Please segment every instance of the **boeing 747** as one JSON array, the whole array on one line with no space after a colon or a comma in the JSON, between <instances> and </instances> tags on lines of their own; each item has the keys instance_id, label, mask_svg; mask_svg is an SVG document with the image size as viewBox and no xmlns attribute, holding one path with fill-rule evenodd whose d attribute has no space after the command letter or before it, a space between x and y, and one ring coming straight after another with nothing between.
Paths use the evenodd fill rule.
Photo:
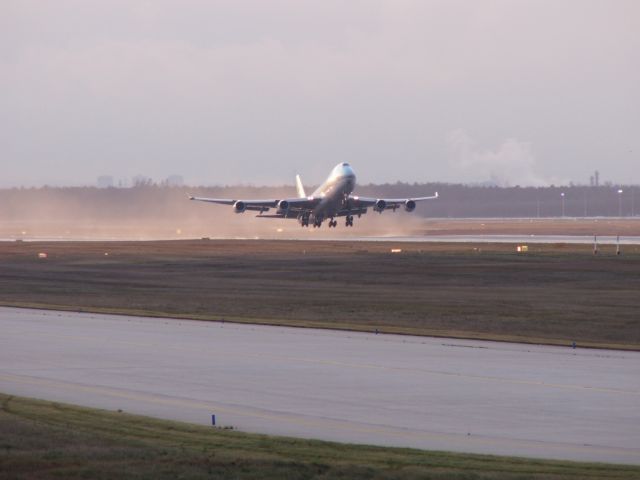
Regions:
<instances>
[{"instance_id":1,"label":"boeing 747","mask_svg":"<svg viewBox=\"0 0 640 480\"><path fill-rule=\"evenodd\" d=\"M356 183L356 177L354 171L348 163L339 163L333 170L325 182L309 196L306 195L300 176L296 176L297 198L255 200L203 198L191 196L191 200L200 201L233 206L235 213L241 213L248 211L258 212L258 217L267 218L294 218L304 227L311 225L317 228L321 227L325 219L329 221L328 226L334 229L337 225L336 217L345 217L345 226L353 227L355 215L359 217L370 208L379 213L389 210L395 211L401 207L408 212L414 211L418 202L438 198L438 192L431 196L408 198L397 198L393 199L361 197L353 194ZM276 209L274 214L264 214L271 209Z\"/></svg>"}]
</instances>

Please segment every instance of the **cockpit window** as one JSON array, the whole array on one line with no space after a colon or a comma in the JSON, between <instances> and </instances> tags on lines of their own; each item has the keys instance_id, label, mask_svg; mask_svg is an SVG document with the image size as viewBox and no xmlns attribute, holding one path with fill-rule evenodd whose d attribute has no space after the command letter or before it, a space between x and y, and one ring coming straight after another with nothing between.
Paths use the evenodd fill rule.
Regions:
<instances>
[{"instance_id":1,"label":"cockpit window","mask_svg":"<svg viewBox=\"0 0 640 480\"><path fill-rule=\"evenodd\" d=\"M342 166L344 167L346 167L350 166L349 163L344 162L343 164L342 162Z\"/></svg>"}]
</instances>

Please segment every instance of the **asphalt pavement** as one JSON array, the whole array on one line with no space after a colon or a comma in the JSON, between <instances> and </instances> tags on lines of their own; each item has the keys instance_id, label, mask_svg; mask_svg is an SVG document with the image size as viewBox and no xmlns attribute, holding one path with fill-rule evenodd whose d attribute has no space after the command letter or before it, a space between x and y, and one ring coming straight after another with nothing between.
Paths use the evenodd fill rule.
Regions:
<instances>
[{"instance_id":1,"label":"asphalt pavement","mask_svg":"<svg viewBox=\"0 0 640 480\"><path fill-rule=\"evenodd\" d=\"M5 308L0 308L0 392L209 425L214 414L217 424L245 431L356 443L533 457L640 464L640 352L631 352L446 339L220 323Z\"/></svg>"}]
</instances>

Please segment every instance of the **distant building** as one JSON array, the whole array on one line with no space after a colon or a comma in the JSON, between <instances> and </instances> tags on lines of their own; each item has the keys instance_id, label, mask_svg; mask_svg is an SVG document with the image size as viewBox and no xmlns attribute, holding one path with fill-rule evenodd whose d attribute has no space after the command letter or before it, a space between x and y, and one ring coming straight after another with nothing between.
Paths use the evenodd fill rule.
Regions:
<instances>
[{"instance_id":1,"label":"distant building","mask_svg":"<svg viewBox=\"0 0 640 480\"><path fill-rule=\"evenodd\" d=\"M180 187L184 185L184 180L182 176L181 175L177 175L173 174L175 175L170 175L166 180L165 182L167 186L172 187Z\"/></svg>"},{"instance_id":2,"label":"distant building","mask_svg":"<svg viewBox=\"0 0 640 480\"><path fill-rule=\"evenodd\" d=\"M132 186L135 187L148 186L152 185L152 180L151 178L141 174L134 176L132 179Z\"/></svg>"},{"instance_id":3,"label":"distant building","mask_svg":"<svg viewBox=\"0 0 640 480\"><path fill-rule=\"evenodd\" d=\"M112 176L105 175L97 177L97 187L100 188L110 188L114 186L114 179Z\"/></svg>"}]
</instances>

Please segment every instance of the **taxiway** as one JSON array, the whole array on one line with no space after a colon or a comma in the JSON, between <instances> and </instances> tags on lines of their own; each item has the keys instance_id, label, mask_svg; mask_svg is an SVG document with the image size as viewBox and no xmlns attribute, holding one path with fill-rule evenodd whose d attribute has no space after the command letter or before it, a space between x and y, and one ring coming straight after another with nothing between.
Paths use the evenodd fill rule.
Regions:
<instances>
[{"instance_id":1,"label":"taxiway","mask_svg":"<svg viewBox=\"0 0 640 480\"><path fill-rule=\"evenodd\" d=\"M589 350L556 347L248 325L4 308L0 308L0 392L204 424L209 424L214 413L218 423L246 431L348 442L466 452L640 464L640 352Z\"/></svg>"}]
</instances>

